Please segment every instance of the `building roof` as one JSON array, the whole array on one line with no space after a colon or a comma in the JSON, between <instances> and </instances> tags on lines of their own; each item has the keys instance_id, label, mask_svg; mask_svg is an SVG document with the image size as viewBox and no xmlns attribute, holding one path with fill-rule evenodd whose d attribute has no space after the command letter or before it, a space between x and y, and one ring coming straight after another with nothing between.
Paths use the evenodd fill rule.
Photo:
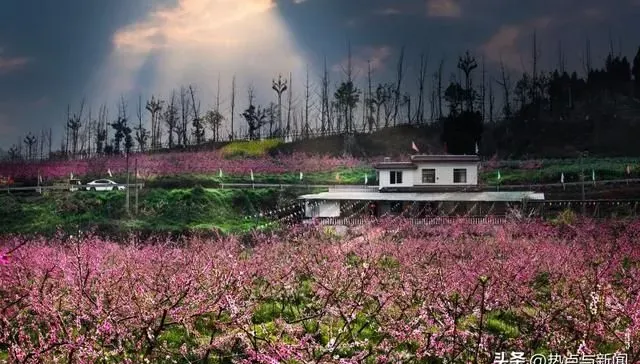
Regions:
<instances>
[{"instance_id":1,"label":"building roof","mask_svg":"<svg viewBox=\"0 0 640 364\"><path fill-rule=\"evenodd\" d=\"M411 162L479 162L480 160L477 155L411 155Z\"/></svg>"},{"instance_id":2,"label":"building roof","mask_svg":"<svg viewBox=\"0 0 640 364\"><path fill-rule=\"evenodd\" d=\"M382 162L377 164L373 167L376 169L392 169L396 170L400 169L401 170L416 169L418 165L411 163L413 162Z\"/></svg>"},{"instance_id":3,"label":"building roof","mask_svg":"<svg viewBox=\"0 0 640 364\"><path fill-rule=\"evenodd\" d=\"M443 201L462 202L467 201L490 202L519 202L526 199L531 200L544 200L544 194L527 191L483 192L462 192L440 193L409 193L391 192L383 193L377 192L343 191L332 191L300 196L299 199L308 200L349 200L353 201L357 200L364 201Z\"/></svg>"},{"instance_id":4,"label":"building roof","mask_svg":"<svg viewBox=\"0 0 640 364\"><path fill-rule=\"evenodd\" d=\"M417 169L418 167L417 163L422 163L426 162L431 163L471 163L478 163L480 160L477 155L413 155L410 162L389 161L387 157L384 162L377 163L373 168L382 170L391 169L402 170Z\"/></svg>"}]
</instances>

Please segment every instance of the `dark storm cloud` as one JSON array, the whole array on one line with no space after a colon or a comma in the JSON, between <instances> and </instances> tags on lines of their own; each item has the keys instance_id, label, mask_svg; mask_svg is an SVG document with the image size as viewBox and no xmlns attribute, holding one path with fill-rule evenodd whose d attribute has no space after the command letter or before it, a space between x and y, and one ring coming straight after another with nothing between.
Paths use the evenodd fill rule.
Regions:
<instances>
[{"instance_id":1,"label":"dark storm cloud","mask_svg":"<svg viewBox=\"0 0 640 364\"><path fill-rule=\"evenodd\" d=\"M37 131L52 124L60 125L68 102L77 103L82 96L84 83L110 51L111 43L110 38L118 27L131 22L148 12L152 5L157 6L158 2L119 0L75 0L53 1L27 0L4 0L0 6L0 78L0 125L0 144L14 141L17 135L6 135L19 133L24 134L29 130ZM51 100L46 106L38 102L44 99ZM39 107L30 107L33 103Z\"/></svg>"},{"instance_id":2,"label":"dark storm cloud","mask_svg":"<svg viewBox=\"0 0 640 364\"><path fill-rule=\"evenodd\" d=\"M632 57L640 44L640 28L637 24L640 8L640 0L540 0L534 1L482 0L277 0L279 16L285 24L297 48L305 54L317 79L325 56L334 81L338 81L347 53L347 41L351 43L354 64L361 82L369 60L374 68L376 82L393 77L400 47L406 46L407 84L415 84L414 73L421 52L426 51L430 56L429 73L434 72L439 59L445 59L447 74L455 71L455 58L468 49L479 56L485 55L489 72L494 72L500 58L516 73L528 68L530 63L532 33L537 31L542 65L548 68L556 65L557 49L561 42L570 69L580 70L585 41L590 39L594 65L600 66L612 42L615 50ZM4 0L0 6L0 145L14 142L18 136L54 123L59 126L65 115L67 103L78 104L81 98L91 92L84 87L111 53L114 35L120 30L145 18L153 8L160 5L157 1L101 0ZM150 56L133 81L138 85L151 85L156 74L151 71L159 60ZM151 43L162 43L162 39L153 39ZM176 3L167 1L163 6Z\"/></svg>"}]
</instances>

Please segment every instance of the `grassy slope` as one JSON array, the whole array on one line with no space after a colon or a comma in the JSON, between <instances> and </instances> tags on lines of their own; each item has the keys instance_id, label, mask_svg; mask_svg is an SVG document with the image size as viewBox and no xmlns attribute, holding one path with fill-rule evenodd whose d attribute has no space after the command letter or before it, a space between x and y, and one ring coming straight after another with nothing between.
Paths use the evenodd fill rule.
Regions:
<instances>
[{"instance_id":1,"label":"grassy slope","mask_svg":"<svg viewBox=\"0 0 640 364\"><path fill-rule=\"evenodd\" d=\"M291 200L293 196L284 191L262 189L250 190L213 190L200 188L167 190L159 189L142 191L139 197L139 212L136 217L128 218L125 207L125 192L102 192L53 193L43 196L0 195L0 233L53 233L58 229L69 231L97 228L99 232L112 233L132 231L154 232L219 231L224 233L243 232L265 222L264 220L246 220L245 216L267 210ZM132 195L132 212L135 201Z\"/></svg>"}]
</instances>

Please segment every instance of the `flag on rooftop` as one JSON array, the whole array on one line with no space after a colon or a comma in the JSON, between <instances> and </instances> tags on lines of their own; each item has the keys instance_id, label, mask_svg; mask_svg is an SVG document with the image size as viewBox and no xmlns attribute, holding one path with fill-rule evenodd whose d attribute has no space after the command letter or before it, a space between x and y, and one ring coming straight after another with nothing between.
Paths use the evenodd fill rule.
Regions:
<instances>
[{"instance_id":1,"label":"flag on rooftop","mask_svg":"<svg viewBox=\"0 0 640 364\"><path fill-rule=\"evenodd\" d=\"M421 153L420 152L418 148L415 143L415 142L412 141L412 149L416 151L417 153Z\"/></svg>"}]
</instances>

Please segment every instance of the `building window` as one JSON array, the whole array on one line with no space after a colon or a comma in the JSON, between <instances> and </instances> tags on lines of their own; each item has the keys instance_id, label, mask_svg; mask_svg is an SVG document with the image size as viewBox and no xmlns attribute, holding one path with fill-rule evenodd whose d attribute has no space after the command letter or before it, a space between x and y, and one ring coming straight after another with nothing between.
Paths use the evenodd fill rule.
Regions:
<instances>
[{"instance_id":1,"label":"building window","mask_svg":"<svg viewBox=\"0 0 640 364\"><path fill-rule=\"evenodd\" d=\"M453 172L453 182L456 183L467 183L467 170L465 169L454 169Z\"/></svg>"},{"instance_id":2,"label":"building window","mask_svg":"<svg viewBox=\"0 0 640 364\"><path fill-rule=\"evenodd\" d=\"M402 172L400 171L390 171L390 184L402 184Z\"/></svg>"},{"instance_id":3,"label":"building window","mask_svg":"<svg viewBox=\"0 0 640 364\"><path fill-rule=\"evenodd\" d=\"M436 170L434 169L422 169L422 183L425 184L431 184L435 183L436 175Z\"/></svg>"}]
</instances>

